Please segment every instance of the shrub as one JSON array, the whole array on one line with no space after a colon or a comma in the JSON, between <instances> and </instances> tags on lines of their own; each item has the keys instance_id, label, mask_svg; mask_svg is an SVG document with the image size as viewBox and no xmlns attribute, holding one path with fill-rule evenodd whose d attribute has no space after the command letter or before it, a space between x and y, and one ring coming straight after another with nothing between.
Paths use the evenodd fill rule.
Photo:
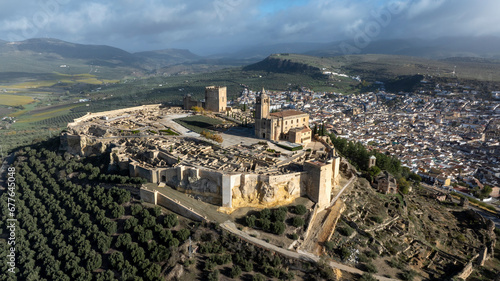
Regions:
<instances>
[{"instance_id":1,"label":"shrub","mask_svg":"<svg viewBox=\"0 0 500 281\"><path fill-rule=\"evenodd\" d=\"M373 259L377 257L378 255L377 253L371 250L366 252L365 253L365 254L368 258Z\"/></svg>"},{"instance_id":2,"label":"shrub","mask_svg":"<svg viewBox=\"0 0 500 281\"><path fill-rule=\"evenodd\" d=\"M281 208L274 210L273 215L274 221L277 222L283 222L285 220L287 213L286 209L282 209Z\"/></svg>"},{"instance_id":3,"label":"shrub","mask_svg":"<svg viewBox=\"0 0 500 281\"><path fill-rule=\"evenodd\" d=\"M286 227L284 223L280 221L276 221L278 222L273 223L273 232L278 235L280 235L284 233Z\"/></svg>"},{"instance_id":4,"label":"shrub","mask_svg":"<svg viewBox=\"0 0 500 281\"><path fill-rule=\"evenodd\" d=\"M260 219L260 223L261 227L264 231L269 231L271 226L271 222L270 220L266 218L267 219Z\"/></svg>"},{"instance_id":5,"label":"shrub","mask_svg":"<svg viewBox=\"0 0 500 281\"><path fill-rule=\"evenodd\" d=\"M262 274L258 273L252 277L252 281L265 281L265 277Z\"/></svg>"},{"instance_id":6,"label":"shrub","mask_svg":"<svg viewBox=\"0 0 500 281\"><path fill-rule=\"evenodd\" d=\"M352 228L348 226L344 226L344 227L339 228L339 232L341 235L348 236L352 235L353 231L354 233L354 229L352 229Z\"/></svg>"},{"instance_id":7,"label":"shrub","mask_svg":"<svg viewBox=\"0 0 500 281\"><path fill-rule=\"evenodd\" d=\"M378 271L376 267L371 263L365 263L364 265L365 271L369 272L370 273L376 273Z\"/></svg>"},{"instance_id":8,"label":"shrub","mask_svg":"<svg viewBox=\"0 0 500 281\"><path fill-rule=\"evenodd\" d=\"M372 275L368 273L364 273L359 280L362 281L377 281L377 279Z\"/></svg>"},{"instance_id":9,"label":"shrub","mask_svg":"<svg viewBox=\"0 0 500 281\"><path fill-rule=\"evenodd\" d=\"M231 270L230 275L231 278L236 278L240 276L242 272L241 268L237 265L234 265Z\"/></svg>"},{"instance_id":10,"label":"shrub","mask_svg":"<svg viewBox=\"0 0 500 281\"><path fill-rule=\"evenodd\" d=\"M253 262L250 260L244 260L243 263L243 269L244 271L249 272L253 271Z\"/></svg>"},{"instance_id":11,"label":"shrub","mask_svg":"<svg viewBox=\"0 0 500 281\"><path fill-rule=\"evenodd\" d=\"M370 219L375 222L377 223L381 223L383 222L383 218L379 216L372 216Z\"/></svg>"},{"instance_id":12,"label":"shrub","mask_svg":"<svg viewBox=\"0 0 500 281\"><path fill-rule=\"evenodd\" d=\"M214 270L213 272L209 273L208 278L209 281L218 281L219 279L219 270Z\"/></svg>"},{"instance_id":13,"label":"shrub","mask_svg":"<svg viewBox=\"0 0 500 281\"><path fill-rule=\"evenodd\" d=\"M413 270L405 270L404 272L400 274L401 279L407 281L411 281L416 277L417 273Z\"/></svg>"},{"instance_id":14,"label":"shrub","mask_svg":"<svg viewBox=\"0 0 500 281\"><path fill-rule=\"evenodd\" d=\"M362 263L366 263L370 261L370 259L363 253L362 253L358 255L358 261Z\"/></svg>"},{"instance_id":15,"label":"shrub","mask_svg":"<svg viewBox=\"0 0 500 281\"><path fill-rule=\"evenodd\" d=\"M259 214L259 218L262 219L269 219L271 214L271 211L269 209L265 208L266 209L261 210Z\"/></svg>"},{"instance_id":16,"label":"shrub","mask_svg":"<svg viewBox=\"0 0 500 281\"><path fill-rule=\"evenodd\" d=\"M297 216L293 218L292 226L293 225L295 227L301 227L305 224L304 219L303 219L300 217Z\"/></svg>"},{"instance_id":17,"label":"shrub","mask_svg":"<svg viewBox=\"0 0 500 281\"><path fill-rule=\"evenodd\" d=\"M328 241L324 243L324 247L325 247L327 251L332 251L334 247L334 242L330 241Z\"/></svg>"},{"instance_id":18,"label":"shrub","mask_svg":"<svg viewBox=\"0 0 500 281\"><path fill-rule=\"evenodd\" d=\"M398 258L394 258L394 257L389 261L389 265L392 267L400 269L400 270L404 270L406 268L405 264L401 262Z\"/></svg>"},{"instance_id":19,"label":"shrub","mask_svg":"<svg viewBox=\"0 0 500 281\"><path fill-rule=\"evenodd\" d=\"M253 228L255 226L256 218L254 215L250 215L245 218L246 225L249 227Z\"/></svg>"},{"instance_id":20,"label":"shrub","mask_svg":"<svg viewBox=\"0 0 500 281\"><path fill-rule=\"evenodd\" d=\"M294 212L299 215L303 215L307 212L307 208L303 205L298 205L294 207Z\"/></svg>"}]
</instances>

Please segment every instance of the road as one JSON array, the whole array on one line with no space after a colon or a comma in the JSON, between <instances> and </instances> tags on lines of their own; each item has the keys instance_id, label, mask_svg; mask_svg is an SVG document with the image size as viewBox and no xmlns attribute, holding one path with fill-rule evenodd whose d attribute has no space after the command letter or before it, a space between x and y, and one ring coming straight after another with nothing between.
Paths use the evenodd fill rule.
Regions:
<instances>
[{"instance_id":1,"label":"road","mask_svg":"<svg viewBox=\"0 0 500 281\"><path fill-rule=\"evenodd\" d=\"M301 251L296 252L281 248L266 242L257 238L253 237L246 233L237 229L236 225L232 221L227 221L219 225L224 229L240 237L244 240L269 250L277 252L287 257L307 261L320 262L320 257L307 252ZM333 261L329 261L329 265L333 268L337 268L344 271L356 274L361 274L366 273L358 269L342 264ZM394 279L381 276L374 276L375 278L382 281L394 281L399 279Z\"/></svg>"}]
</instances>

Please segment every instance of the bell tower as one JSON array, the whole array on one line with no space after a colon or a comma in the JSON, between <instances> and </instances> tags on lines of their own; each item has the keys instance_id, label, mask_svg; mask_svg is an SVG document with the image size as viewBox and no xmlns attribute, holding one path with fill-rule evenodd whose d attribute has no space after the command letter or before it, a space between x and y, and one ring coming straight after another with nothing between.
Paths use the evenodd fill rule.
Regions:
<instances>
[{"instance_id":1,"label":"bell tower","mask_svg":"<svg viewBox=\"0 0 500 281\"><path fill-rule=\"evenodd\" d=\"M270 107L270 100L269 96L265 93L265 89L263 88L261 93L256 99L256 110L255 119L266 119L269 117Z\"/></svg>"}]
</instances>

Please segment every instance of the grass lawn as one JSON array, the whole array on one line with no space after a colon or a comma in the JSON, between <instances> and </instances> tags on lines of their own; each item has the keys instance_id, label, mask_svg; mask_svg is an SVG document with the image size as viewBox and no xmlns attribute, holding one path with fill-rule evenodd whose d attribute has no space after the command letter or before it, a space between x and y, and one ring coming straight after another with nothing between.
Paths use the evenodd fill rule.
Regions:
<instances>
[{"instance_id":1,"label":"grass lawn","mask_svg":"<svg viewBox=\"0 0 500 281\"><path fill-rule=\"evenodd\" d=\"M183 118L175 119L174 120L174 121L187 128L195 132L200 133L205 130L210 130L208 129L215 125L222 124L223 122L217 119L199 115L195 115L197 116L191 116Z\"/></svg>"}]
</instances>

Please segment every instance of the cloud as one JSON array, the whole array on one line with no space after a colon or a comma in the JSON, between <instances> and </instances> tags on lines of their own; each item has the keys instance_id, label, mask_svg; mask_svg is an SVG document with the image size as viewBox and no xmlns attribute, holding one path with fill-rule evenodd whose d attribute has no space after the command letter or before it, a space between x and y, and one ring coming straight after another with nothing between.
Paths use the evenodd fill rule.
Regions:
<instances>
[{"instance_id":1,"label":"cloud","mask_svg":"<svg viewBox=\"0 0 500 281\"><path fill-rule=\"evenodd\" d=\"M18 0L14 1L3 1L0 5L0 38L10 40L46 36L79 43L106 44L132 51L166 48L188 48L199 53L222 52L250 45L283 43L288 42L327 42L349 39L378 20L372 15L389 9L391 3L397 2L404 8L396 13L391 13L387 25L381 26L373 39L414 37L429 38L449 36L491 35L500 37L500 19L496 14L500 7L500 2L496 0L473 1L461 0L326 0L277 1L272 5L264 1L246 0L171 0L167 1L153 0L136 1L128 0L106 0L98 1L54 0L36 1Z\"/></svg>"}]
</instances>

